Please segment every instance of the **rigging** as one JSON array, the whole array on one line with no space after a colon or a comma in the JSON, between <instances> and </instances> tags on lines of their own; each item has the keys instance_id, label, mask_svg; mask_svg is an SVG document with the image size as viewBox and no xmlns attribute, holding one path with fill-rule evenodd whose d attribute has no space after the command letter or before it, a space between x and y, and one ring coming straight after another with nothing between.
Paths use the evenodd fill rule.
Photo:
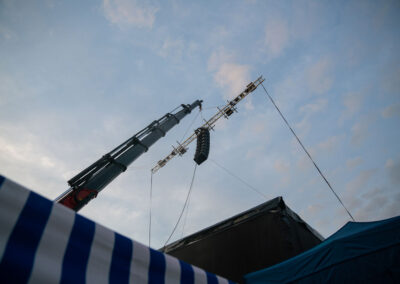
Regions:
<instances>
[{"instance_id":1,"label":"rigging","mask_svg":"<svg viewBox=\"0 0 400 284\"><path fill-rule=\"evenodd\" d=\"M329 182L316 163L299 138L282 113L271 96L270 95L262 83L260 83L268 97L278 112L283 120L290 130L295 137L298 142L313 164L316 169L330 189L335 196L346 211L347 213L354 222L355 220L350 212L346 207L340 198L332 187Z\"/></svg>"},{"instance_id":2,"label":"rigging","mask_svg":"<svg viewBox=\"0 0 400 284\"><path fill-rule=\"evenodd\" d=\"M264 80L261 75L258 79L253 82L251 82L247 85L245 90L232 100L227 103L223 108L217 108L218 112L201 126L199 129L213 130L216 123L219 119L223 117L227 118L235 112L237 111L235 107L238 103L257 88ZM177 155L181 156L188 151L188 145L196 139L199 135L199 131L195 131L194 133L183 142L178 144L178 146L166 157L158 162L151 170L153 173L157 172L160 168L164 166L173 158Z\"/></svg>"}]
</instances>

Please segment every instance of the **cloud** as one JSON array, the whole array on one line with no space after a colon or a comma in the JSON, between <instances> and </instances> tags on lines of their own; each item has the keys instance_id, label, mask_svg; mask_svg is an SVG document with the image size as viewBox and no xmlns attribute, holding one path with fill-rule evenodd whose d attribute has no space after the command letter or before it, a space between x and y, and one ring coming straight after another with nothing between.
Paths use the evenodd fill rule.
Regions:
<instances>
[{"instance_id":1,"label":"cloud","mask_svg":"<svg viewBox=\"0 0 400 284\"><path fill-rule=\"evenodd\" d=\"M400 116L400 103L396 103L398 104L393 104L385 108L381 113L384 118L388 118L396 116Z\"/></svg>"},{"instance_id":2,"label":"cloud","mask_svg":"<svg viewBox=\"0 0 400 284\"><path fill-rule=\"evenodd\" d=\"M322 205L318 204L314 204L307 206L307 207L306 211L308 215L312 216L320 213L325 208Z\"/></svg>"},{"instance_id":3,"label":"cloud","mask_svg":"<svg viewBox=\"0 0 400 284\"><path fill-rule=\"evenodd\" d=\"M363 98L360 93L352 92L347 94L346 94L343 100L343 103L346 108L346 112L347 116L351 116L358 112L362 106Z\"/></svg>"},{"instance_id":4,"label":"cloud","mask_svg":"<svg viewBox=\"0 0 400 284\"><path fill-rule=\"evenodd\" d=\"M273 166L275 171L279 173L281 177L280 182L281 182L280 186L283 187L285 187L289 185L291 180L290 169L290 164L284 160L282 159L276 159Z\"/></svg>"},{"instance_id":5,"label":"cloud","mask_svg":"<svg viewBox=\"0 0 400 284\"><path fill-rule=\"evenodd\" d=\"M354 208L355 214L356 219L360 221L370 221L388 218L399 215L400 211L398 204L400 200L400 195L398 192L394 192L390 190L384 186L379 186L381 187L376 187L362 194L359 198L359 203L361 204L358 208Z\"/></svg>"},{"instance_id":6,"label":"cloud","mask_svg":"<svg viewBox=\"0 0 400 284\"><path fill-rule=\"evenodd\" d=\"M385 165L385 169L386 169L391 181L394 185L400 185L400 160L394 161L392 159L388 159Z\"/></svg>"},{"instance_id":7,"label":"cloud","mask_svg":"<svg viewBox=\"0 0 400 284\"><path fill-rule=\"evenodd\" d=\"M291 4L293 13L293 17L291 20L291 35L295 38L297 38L305 40L310 38L315 32L317 30L322 28L326 20L320 11L323 10L323 4L319 1L295 1Z\"/></svg>"},{"instance_id":8,"label":"cloud","mask_svg":"<svg viewBox=\"0 0 400 284\"><path fill-rule=\"evenodd\" d=\"M244 88L248 84L250 80L249 72L249 68L247 65L243 65L232 63L225 63L220 66L219 70L215 74L214 78L218 85L229 90L229 91L225 96L226 99L231 99L237 96Z\"/></svg>"},{"instance_id":9,"label":"cloud","mask_svg":"<svg viewBox=\"0 0 400 284\"><path fill-rule=\"evenodd\" d=\"M328 102L326 99L318 99L310 103L300 107L299 111L301 112L299 113L304 113L302 120L295 124L295 128L299 131L299 136L304 136L310 131L311 127L310 119L314 114L324 110Z\"/></svg>"},{"instance_id":10,"label":"cloud","mask_svg":"<svg viewBox=\"0 0 400 284\"><path fill-rule=\"evenodd\" d=\"M331 74L332 64L331 60L327 58L323 58L311 66L309 68L307 72L307 80L310 91L317 94L321 94L325 93L331 89L333 82L333 78Z\"/></svg>"},{"instance_id":11,"label":"cloud","mask_svg":"<svg viewBox=\"0 0 400 284\"><path fill-rule=\"evenodd\" d=\"M326 140L322 141L315 146L311 147L305 146L307 150L313 158L317 157L320 154L332 154L333 151L338 147L339 143L343 140L344 136L343 135L339 135L337 136L332 136L327 138ZM301 155L297 162L297 168L301 171L309 170L309 169L313 168L312 162L310 160L308 156L304 153L303 149L301 149ZM292 142L300 149L300 145L299 147L297 140L293 138Z\"/></svg>"},{"instance_id":12,"label":"cloud","mask_svg":"<svg viewBox=\"0 0 400 284\"><path fill-rule=\"evenodd\" d=\"M351 143L355 146L360 146L365 140L368 136L369 132L369 127L374 121L375 123L376 117L373 115L367 115L369 116L365 116L355 123L351 129L352 135L351 139Z\"/></svg>"},{"instance_id":13,"label":"cloud","mask_svg":"<svg viewBox=\"0 0 400 284\"><path fill-rule=\"evenodd\" d=\"M281 55L284 49L288 46L289 40L289 32L287 23L282 17L277 19L271 19L267 22L265 30L265 44L270 58L275 58Z\"/></svg>"},{"instance_id":14,"label":"cloud","mask_svg":"<svg viewBox=\"0 0 400 284\"><path fill-rule=\"evenodd\" d=\"M214 79L217 84L221 87L225 89L224 99L231 99L235 97L244 90L245 86L250 82L250 67L247 65L237 64L232 53L226 52L223 48L216 52L213 52L209 59L208 64L208 69L214 73Z\"/></svg>"},{"instance_id":15,"label":"cloud","mask_svg":"<svg viewBox=\"0 0 400 284\"><path fill-rule=\"evenodd\" d=\"M321 142L317 145L318 150L324 152L330 152L334 150L338 145L339 143L343 138L342 136L332 136L327 139Z\"/></svg>"},{"instance_id":16,"label":"cloud","mask_svg":"<svg viewBox=\"0 0 400 284\"><path fill-rule=\"evenodd\" d=\"M156 14L158 10L158 8L150 5L145 2L139 3L134 0L133 1L127 0L103 0L103 7L105 16L110 22L117 25L121 28L132 26L142 28L152 28L154 23Z\"/></svg>"},{"instance_id":17,"label":"cloud","mask_svg":"<svg viewBox=\"0 0 400 284\"><path fill-rule=\"evenodd\" d=\"M255 109L254 105L252 101L252 97L248 97L244 105L245 109L248 110L253 110Z\"/></svg>"},{"instance_id":18,"label":"cloud","mask_svg":"<svg viewBox=\"0 0 400 284\"><path fill-rule=\"evenodd\" d=\"M357 113L359 112L362 106L363 102L363 97L361 93L357 92L348 92L350 93L346 93L343 97L343 104L345 108L341 115L339 119L339 124L341 125L347 120L352 117Z\"/></svg>"},{"instance_id":19,"label":"cloud","mask_svg":"<svg viewBox=\"0 0 400 284\"><path fill-rule=\"evenodd\" d=\"M169 38L167 38L163 43L159 51L158 52L159 55L165 58L169 56L171 56L177 59L183 58L182 57L185 48L185 44L183 40L182 39L178 39L174 40Z\"/></svg>"},{"instance_id":20,"label":"cloud","mask_svg":"<svg viewBox=\"0 0 400 284\"><path fill-rule=\"evenodd\" d=\"M364 221L364 220L377 219L377 215L378 216L382 214L381 210L386 207L389 201L388 197L381 194L380 194L369 200L366 205L363 205L361 209L360 207L357 211L356 216L357 220Z\"/></svg>"},{"instance_id":21,"label":"cloud","mask_svg":"<svg viewBox=\"0 0 400 284\"><path fill-rule=\"evenodd\" d=\"M304 152L302 148L301 150L299 145L299 151L301 151L301 155L297 162L297 168L301 171L309 171L310 169L314 169L313 166L313 165L308 156ZM312 157L315 157L316 151L314 148L310 148L306 146L308 151ZM297 139L296 141L293 137L293 143L294 143L298 145Z\"/></svg>"},{"instance_id":22,"label":"cloud","mask_svg":"<svg viewBox=\"0 0 400 284\"><path fill-rule=\"evenodd\" d=\"M290 166L287 162L281 159L279 159L274 162L274 169L279 173L284 174L288 173Z\"/></svg>"},{"instance_id":23,"label":"cloud","mask_svg":"<svg viewBox=\"0 0 400 284\"><path fill-rule=\"evenodd\" d=\"M399 62L395 60L391 65L387 67L387 71L383 74L382 79L382 83L381 83L384 90L390 93L397 94L399 93L400 89L400 82L399 77L400 79L400 73Z\"/></svg>"},{"instance_id":24,"label":"cloud","mask_svg":"<svg viewBox=\"0 0 400 284\"><path fill-rule=\"evenodd\" d=\"M363 159L360 157L354 157L356 158L348 159L346 162L346 167L351 170L352 170L363 163Z\"/></svg>"},{"instance_id":25,"label":"cloud","mask_svg":"<svg viewBox=\"0 0 400 284\"><path fill-rule=\"evenodd\" d=\"M65 163L58 158L51 150L47 149L42 137L30 132L25 129L25 133L21 134L22 128L17 125L9 126L0 125L0 132L3 134L0 137L0 173L11 178L33 190L40 190L40 193L48 197L55 197L56 188L62 188L66 187L65 182L62 178L68 168Z\"/></svg>"},{"instance_id":26,"label":"cloud","mask_svg":"<svg viewBox=\"0 0 400 284\"><path fill-rule=\"evenodd\" d=\"M300 108L300 112L305 113L314 113L322 111L326 106L328 102L328 100L324 99L318 99L313 102L305 105Z\"/></svg>"},{"instance_id":27,"label":"cloud","mask_svg":"<svg viewBox=\"0 0 400 284\"><path fill-rule=\"evenodd\" d=\"M212 53L208 61L208 70L210 71L214 71L220 67L223 64L227 62L231 62L235 60L235 56L234 56L233 52L229 51L222 47Z\"/></svg>"},{"instance_id":28,"label":"cloud","mask_svg":"<svg viewBox=\"0 0 400 284\"><path fill-rule=\"evenodd\" d=\"M16 34L11 30L8 28L4 26L0 25L0 37L1 37L6 40L10 40L16 38Z\"/></svg>"},{"instance_id":29,"label":"cloud","mask_svg":"<svg viewBox=\"0 0 400 284\"><path fill-rule=\"evenodd\" d=\"M366 194L369 181L377 172L376 168L367 170L360 171L358 175L347 183L345 186L345 190L342 196L343 201L346 206L352 214L357 220L368 220L376 214L366 207L371 200L376 200L382 203L381 195L376 195L381 191L373 190L368 194Z\"/></svg>"},{"instance_id":30,"label":"cloud","mask_svg":"<svg viewBox=\"0 0 400 284\"><path fill-rule=\"evenodd\" d=\"M372 176L376 173L376 169L369 169L371 170L366 170L360 171L359 175L347 183L345 187L346 191L346 195L347 199L351 199L355 197L359 192L367 186L367 183Z\"/></svg>"}]
</instances>

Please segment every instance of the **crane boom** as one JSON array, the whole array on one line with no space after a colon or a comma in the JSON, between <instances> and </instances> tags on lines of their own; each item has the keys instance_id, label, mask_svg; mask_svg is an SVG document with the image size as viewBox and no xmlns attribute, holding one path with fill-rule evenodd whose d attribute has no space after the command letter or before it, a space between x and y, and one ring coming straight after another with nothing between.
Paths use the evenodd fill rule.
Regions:
<instances>
[{"instance_id":1,"label":"crane boom","mask_svg":"<svg viewBox=\"0 0 400 284\"><path fill-rule=\"evenodd\" d=\"M218 112L201 126L200 128L204 128L208 130L212 129L218 120L222 117L228 118L236 110L235 105L238 103L257 88L265 79L261 76L253 82L249 83L244 91L240 93L237 97L227 103L222 109L218 108ZM195 132L185 140L185 141L181 143L167 156L163 159L158 162L152 169L152 173L157 172L161 167L165 166L167 162L177 155L182 155L188 150L187 146L197 138L197 133Z\"/></svg>"},{"instance_id":2,"label":"crane boom","mask_svg":"<svg viewBox=\"0 0 400 284\"><path fill-rule=\"evenodd\" d=\"M120 174L126 170L128 166L142 154L147 151L149 147L162 137L183 118L188 114L196 107L201 107L202 100L197 100L191 104L182 104L180 110L175 113L168 113L159 119L153 122L120 145L113 150L102 157L90 166L68 181L70 188L54 200L76 211L80 210L84 206L112 181Z\"/></svg>"}]
</instances>

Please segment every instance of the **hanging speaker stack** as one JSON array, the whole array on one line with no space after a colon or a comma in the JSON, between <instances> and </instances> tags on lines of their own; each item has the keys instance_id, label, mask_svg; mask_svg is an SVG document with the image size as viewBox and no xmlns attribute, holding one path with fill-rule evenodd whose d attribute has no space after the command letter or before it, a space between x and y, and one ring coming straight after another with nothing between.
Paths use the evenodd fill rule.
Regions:
<instances>
[{"instance_id":1,"label":"hanging speaker stack","mask_svg":"<svg viewBox=\"0 0 400 284\"><path fill-rule=\"evenodd\" d=\"M204 162L208 158L210 147L210 134L208 129L206 128L199 128L196 130L197 138L197 145L195 154L194 159L195 162L199 165Z\"/></svg>"}]
</instances>

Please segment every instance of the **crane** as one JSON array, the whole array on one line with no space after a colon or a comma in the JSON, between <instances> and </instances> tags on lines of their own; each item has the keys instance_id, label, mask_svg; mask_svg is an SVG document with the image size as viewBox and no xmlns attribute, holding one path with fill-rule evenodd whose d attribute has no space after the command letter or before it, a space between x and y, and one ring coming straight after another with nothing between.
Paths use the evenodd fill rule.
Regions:
<instances>
[{"instance_id":1,"label":"crane","mask_svg":"<svg viewBox=\"0 0 400 284\"><path fill-rule=\"evenodd\" d=\"M77 211L83 207L119 175L126 170L129 165L145 152L156 142L162 137L196 107L201 108L202 100L197 100L191 104L182 104L175 113L168 113L159 119L154 121L110 152L101 157L101 158L72 178L68 182L70 188L54 200L67 207Z\"/></svg>"},{"instance_id":2,"label":"crane","mask_svg":"<svg viewBox=\"0 0 400 284\"><path fill-rule=\"evenodd\" d=\"M162 167L166 165L171 159L177 155L183 156L182 155L187 152L189 144L208 131L212 130L217 121L222 117L228 118L229 116L233 114L236 110L235 106L243 99L257 88L265 79L261 76L256 80L248 84L243 92L242 92L232 100L227 103L223 108L217 108L218 112L207 121L190 136L183 142L178 145L170 154L163 159L157 162L157 164L151 169L152 173L156 172ZM197 152L195 158L196 163L200 164L202 162L207 158L205 157L198 157ZM208 156L208 148L207 150L206 156Z\"/></svg>"}]
</instances>

